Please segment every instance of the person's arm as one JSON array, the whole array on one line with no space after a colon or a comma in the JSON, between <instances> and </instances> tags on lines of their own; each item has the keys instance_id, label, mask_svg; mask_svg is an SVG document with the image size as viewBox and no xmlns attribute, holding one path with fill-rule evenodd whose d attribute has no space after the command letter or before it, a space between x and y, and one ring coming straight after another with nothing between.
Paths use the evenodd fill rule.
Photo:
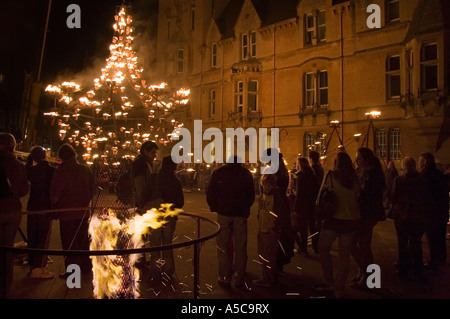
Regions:
<instances>
[{"instance_id":1,"label":"person's arm","mask_svg":"<svg viewBox=\"0 0 450 319\"><path fill-rule=\"evenodd\" d=\"M217 171L213 171L210 182L207 189L206 196L207 202L212 212L216 212L217 210Z\"/></svg>"}]
</instances>

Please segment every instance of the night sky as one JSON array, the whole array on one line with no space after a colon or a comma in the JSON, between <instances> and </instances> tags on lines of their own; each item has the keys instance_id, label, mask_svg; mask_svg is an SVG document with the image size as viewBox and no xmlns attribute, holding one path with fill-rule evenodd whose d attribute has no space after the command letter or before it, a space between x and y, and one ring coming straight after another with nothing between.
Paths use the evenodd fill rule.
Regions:
<instances>
[{"instance_id":1,"label":"night sky","mask_svg":"<svg viewBox=\"0 0 450 319\"><path fill-rule=\"evenodd\" d=\"M156 21L157 5L157 0L138 0L134 1L112 0L53 0L51 10L43 63L41 75L41 83L48 84L60 79L63 74L70 75L97 66L100 60L105 60L109 55L108 48L114 33L112 27L117 7L124 2L132 8L131 13L136 24L136 35L140 32L156 32L157 20ZM14 0L12 1L2 1L2 8L0 12L1 44L0 73L3 79L0 83L0 106L5 109L17 106L20 102L22 96L25 72L32 73L37 77L49 0ZM66 12L68 4L78 4L81 9L81 29L69 29L65 23L70 14Z\"/></svg>"}]
</instances>

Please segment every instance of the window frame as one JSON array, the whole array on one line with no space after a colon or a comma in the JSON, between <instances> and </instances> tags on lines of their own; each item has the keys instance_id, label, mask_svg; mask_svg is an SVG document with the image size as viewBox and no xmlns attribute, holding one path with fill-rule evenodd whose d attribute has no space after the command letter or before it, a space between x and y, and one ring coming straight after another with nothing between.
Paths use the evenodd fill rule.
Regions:
<instances>
[{"instance_id":1,"label":"window frame","mask_svg":"<svg viewBox=\"0 0 450 319\"><path fill-rule=\"evenodd\" d=\"M400 55L389 55L386 59L386 94L387 100L395 99L399 99L401 95L401 59ZM393 94L393 80L394 78L398 78L398 90L397 94ZM393 58L398 58L398 69L392 69L391 66L392 62L391 64Z\"/></svg>"},{"instance_id":2,"label":"window frame","mask_svg":"<svg viewBox=\"0 0 450 319\"><path fill-rule=\"evenodd\" d=\"M386 17L386 24L392 23L400 21L400 1L398 0L386 0L386 11L385 9ZM393 9L392 11L392 6L397 6L396 11L398 15L399 16L391 17L392 15Z\"/></svg>"},{"instance_id":3,"label":"window frame","mask_svg":"<svg viewBox=\"0 0 450 319\"><path fill-rule=\"evenodd\" d=\"M438 43L434 42L430 42L428 43L423 43L421 47L420 57L421 73L421 84L420 82L421 91L425 92L434 91L438 89L439 85L439 48ZM427 71L431 68L435 69L435 79L436 83L435 87L428 87ZM425 54L425 47L436 46L436 59L426 59Z\"/></svg>"},{"instance_id":4,"label":"window frame","mask_svg":"<svg viewBox=\"0 0 450 319\"><path fill-rule=\"evenodd\" d=\"M215 89L211 89L210 91L209 100L209 112L210 118L214 118L216 113L216 91Z\"/></svg>"},{"instance_id":5,"label":"window frame","mask_svg":"<svg viewBox=\"0 0 450 319\"><path fill-rule=\"evenodd\" d=\"M328 83L328 70L319 70L317 74L317 95L318 93L317 99L319 107L328 107L329 103L328 92L329 88ZM322 87L321 79L323 74L326 74L326 86ZM323 103L322 100L322 91L326 91L326 103Z\"/></svg>"},{"instance_id":6,"label":"window frame","mask_svg":"<svg viewBox=\"0 0 450 319\"><path fill-rule=\"evenodd\" d=\"M214 68L218 67L217 66L217 43L212 43L211 46L211 66Z\"/></svg>"},{"instance_id":7,"label":"window frame","mask_svg":"<svg viewBox=\"0 0 450 319\"><path fill-rule=\"evenodd\" d=\"M247 83L247 112L249 113L258 111L258 102L259 86L259 81L254 79L249 79ZM255 102L254 109L251 109L250 106L250 97L253 96L255 97ZM251 91L250 88L250 84L253 82L257 83L256 84L256 91Z\"/></svg>"},{"instance_id":8,"label":"window frame","mask_svg":"<svg viewBox=\"0 0 450 319\"><path fill-rule=\"evenodd\" d=\"M184 73L184 49L177 49L177 73L179 74ZM180 52L182 56L180 59ZM181 67L181 72L180 69L180 65Z\"/></svg>"},{"instance_id":9,"label":"window frame","mask_svg":"<svg viewBox=\"0 0 450 319\"><path fill-rule=\"evenodd\" d=\"M244 104L244 81L241 80L236 82L235 93L235 100L236 106L235 104L235 109L237 113L241 113L243 112Z\"/></svg>"}]
</instances>

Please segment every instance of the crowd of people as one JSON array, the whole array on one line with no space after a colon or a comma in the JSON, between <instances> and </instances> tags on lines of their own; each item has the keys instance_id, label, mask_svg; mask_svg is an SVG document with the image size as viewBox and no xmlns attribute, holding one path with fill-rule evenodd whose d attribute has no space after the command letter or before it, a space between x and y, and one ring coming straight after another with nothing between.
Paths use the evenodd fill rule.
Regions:
<instances>
[{"instance_id":1,"label":"crowd of people","mask_svg":"<svg viewBox=\"0 0 450 319\"><path fill-rule=\"evenodd\" d=\"M449 176L438 169L433 153L422 153L417 161L410 157L403 158L399 172L391 162L383 169L381 162L369 148L359 148L354 161L343 149L336 155L333 168L327 171L321 166L318 153L312 150L307 157L299 156L293 168L288 170L278 149L268 149L266 155L276 152L279 158L279 168L276 174L265 174L261 164L240 164L240 160L236 155L226 163L209 165L203 163L189 166L174 163L169 155L157 161L158 145L149 141L141 145L140 154L132 161L128 161L134 193L134 205L140 213L159 206L163 203L172 203L174 208L183 208L186 189L198 189L206 193L206 199L211 211L216 213L221 230L217 237L218 283L224 286L242 287L245 282L247 263L248 221L253 204L257 203L258 224L257 247L261 265L261 277L252 283L261 287L272 287L296 252L303 257L313 253L319 255L323 273L323 283L313 287L319 291L330 291L338 298L345 297L351 257L358 266L358 272L351 280L351 285L362 288L366 287L367 267L375 262L372 250L372 235L375 225L389 217L394 220L398 241L398 255L397 270L400 277L421 280L425 269L437 270L447 262L446 237L449 215ZM78 162L76 150L69 144L62 145L58 151L59 164L54 166L48 162L45 149L34 145L24 166L15 156L15 138L10 134L0 133L0 208L0 246L13 246L22 218L21 198L28 194L27 211L40 213L27 215L27 244L29 248L48 249L52 220L59 219L62 250L89 250L88 223L91 211L89 207L106 168L99 163L90 168ZM163 273L170 278L175 274L175 263L171 249L151 254L150 259L142 258L139 266L146 266L156 275ZM158 230L151 231L147 238L151 246L168 245L172 243L178 217L168 217L167 223ZM13 273L12 253L0 254L0 298L6 298L12 283ZM316 218L317 197L324 188L332 188L335 196L333 215L325 219ZM30 278L50 279L56 276L47 269L48 256L29 253ZM66 267L71 264L78 264L84 274L92 270L89 256L67 255L64 260ZM429 247L429 260L424 264L422 246L425 237ZM338 240L338 257L336 263L332 261L331 248ZM71 274L64 272L59 277L66 278Z\"/></svg>"},{"instance_id":2,"label":"crowd of people","mask_svg":"<svg viewBox=\"0 0 450 319\"><path fill-rule=\"evenodd\" d=\"M256 200L251 173L236 159L213 171L206 194L211 211L217 213L222 232L217 238L217 250L219 265L219 284L229 287L233 282L236 287L241 287L244 281L247 257L247 222L252 204L257 201L259 230L257 237L258 254L261 262L261 277L252 283L256 286L271 288L296 251L304 257L309 255L308 246L319 255L323 273L323 283L315 286L314 290L331 292L338 298L345 298L351 258L356 262L358 271L349 283L352 287L367 288L368 266L375 263L372 248L373 229L378 223L390 218L394 220L398 241L398 253L397 272L400 277L422 280L425 268L436 271L447 262L446 243L447 224L449 220L449 176L438 169L433 154L427 152L420 155L417 166L414 158L406 157L402 160L400 175L392 163L384 170L378 157L369 148L359 148L353 161L343 148L336 156L333 168L327 172L321 167L318 153L313 151L306 157L299 157L294 168L289 172L281 159L278 173L270 175L263 173L260 180L260 195ZM319 193L325 188L332 188L334 196L334 207L332 215L324 219L316 218L316 205ZM338 257L334 267L330 251L336 239L338 243ZM422 243L425 239L429 247L429 260L423 261ZM278 152L275 148L266 151Z\"/></svg>"}]
</instances>

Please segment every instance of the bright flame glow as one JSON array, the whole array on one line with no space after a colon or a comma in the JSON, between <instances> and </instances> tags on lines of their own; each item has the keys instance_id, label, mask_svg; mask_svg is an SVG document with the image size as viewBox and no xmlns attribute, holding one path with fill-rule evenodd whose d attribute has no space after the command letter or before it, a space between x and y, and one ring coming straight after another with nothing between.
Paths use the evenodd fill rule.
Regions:
<instances>
[{"instance_id":1,"label":"bright flame glow","mask_svg":"<svg viewBox=\"0 0 450 319\"><path fill-rule=\"evenodd\" d=\"M144 244L142 236L150 231L150 229L157 229L163 226L166 222L166 218L176 216L183 210L171 208L172 204L162 204L159 209L153 208L141 216L137 214L132 218L121 221L114 212L110 209L104 212L99 216L95 215L91 218L89 226L89 233L91 237L90 251L112 250L133 249L142 248ZM98 299L136 299L139 295L138 283L140 274L135 265L140 256L137 254L126 255L91 256L93 267L93 277L94 297Z\"/></svg>"}]
</instances>

